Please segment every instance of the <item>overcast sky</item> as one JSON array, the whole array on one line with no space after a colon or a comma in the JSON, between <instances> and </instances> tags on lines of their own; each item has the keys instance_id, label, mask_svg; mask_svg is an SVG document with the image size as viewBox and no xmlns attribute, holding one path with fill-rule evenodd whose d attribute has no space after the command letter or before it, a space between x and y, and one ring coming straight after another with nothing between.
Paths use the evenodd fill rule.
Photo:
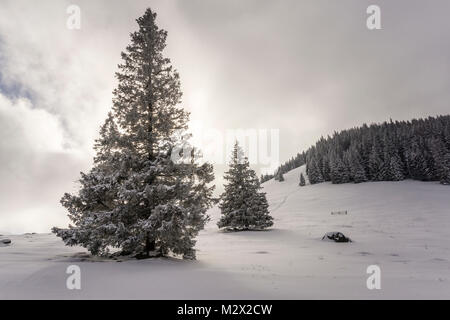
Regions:
<instances>
[{"instance_id":1,"label":"overcast sky","mask_svg":"<svg viewBox=\"0 0 450 320\"><path fill-rule=\"evenodd\" d=\"M88 170L91 162L93 142L110 107L120 53L129 42L129 33L136 30L135 19L143 14L146 7L151 6L158 14L157 24L169 32L166 54L180 73L184 95L183 106L191 112L191 127L198 132L213 129L224 133L233 129L280 129L279 160L284 161L313 144L322 135L365 123L396 119L400 120L449 113L450 89L450 36L450 1L407 1L229 0L163 0L151 1L93 0L85 1L41 0L38 5L29 0L0 0L0 232L48 232L50 227L67 225L66 213L59 203L62 193L75 191L79 172ZM381 7L382 30L368 30L366 26L367 8L372 3ZM66 28L67 8L71 3L81 7L81 30L70 30ZM217 165L219 179L224 166Z\"/></svg>"}]
</instances>

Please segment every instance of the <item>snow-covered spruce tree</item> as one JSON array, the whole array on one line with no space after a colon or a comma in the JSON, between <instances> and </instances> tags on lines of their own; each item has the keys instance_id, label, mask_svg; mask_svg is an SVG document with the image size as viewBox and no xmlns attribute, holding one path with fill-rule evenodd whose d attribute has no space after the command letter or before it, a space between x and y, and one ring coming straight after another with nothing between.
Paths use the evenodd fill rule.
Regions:
<instances>
[{"instance_id":1,"label":"snow-covered spruce tree","mask_svg":"<svg viewBox=\"0 0 450 320\"><path fill-rule=\"evenodd\" d=\"M254 171L250 169L248 159L244 157L242 150L236 142L233 153L229 169L225 174L224 178L228 182L225 186L225 191L221 196L219 205L222 215L217 227L232 230L260 230L265 229L273 225L273 219L270 215L268 209L268 204L266 198L265 193L260 192L261 187L258 179Z\"/></svg>"},{"instance_id":2,"label":"snow-covered spruce tree","mask_svg":"<svg viewBox=\"0 0 450 320\"><path fill-rule=\"evenodd\" d=\"M331 174L330 169L330 162L329 158L331 158L327 155L325 155L322 160L321 172L322 172L323 181L329 181L331 180L330 175Z\"/></svg>"},{"instance_id":3,"label":"snow-covered spruce tree","mask_svg":"<svg viewBox=\"0 0 450 320\"><path fill-rule=\"evenodd\" d=\"M372 181L378 181L382 180L380 175L381 169L383 166L383 162L380 156L378 145L376 140L374 138L373 146L372 146L370 154L369 153L368 168L369 176Z\"/></svg>"},{"instance_id":4,"label":"snow-covered spruce tree","mask_svg":"<svg viewBox=\"0 0 450 320\"><path fill-rule=\"evenodd\" d=\"M352 174L354 183L360 183L368 181L364 168L358 160L355 160L353 163L352 170Z\"/></svg>"},{"instance_id":5,"label":"snow-covered spruce tree","mask_svg":"<svg viewBox=\"0 0 450 320\"><path fill-rule=\"evenodd\" d=\"M348 183L350 180L348 169L340 157L336 154L335 154L331 157L330 166L330 173L331 181L333 184L337 184Z\"/></svg>"},{"instance_id":6,"label":"snow-covered spruce tree","mask_svg":"<svg viewBox=\"0 0 450 320\"><path fill-rule=\"evenodd\" d=\"M403 168L402 167L402 162L397 149L395 142L391 136L385 135L384 138L384 156L383 154L384 161L384 165L380 171L381 181L399 181L404 180Z\"/></svg>"},{"instance_id":7,"label":"snow-covered spruce tree","mask_svg":"<svg viewBox=\"0 0 450 320\"><path fill-rule=\"evenodd\" d=\"M303 173L300 174L300 179L299 186L303 186L302 187L306 185L305 179Z\"/></svg>"},{"instance_id":8,"label":"snow-covered spruce tree","mask_svg":"<svg viewBox=\"0 0 450 320\"><path fill-rule=\"evenodd\" d=\"M407 149L405 151L405 159L408 176L416 180L421 180L425 181L430 180L430 171L426 160L423 154L424 147L421 139L414 137L408 145Z\"/></svg>"},{"instance_id":9,"label":"snow-covered spruce tree","mask_svg":"<svg viewBox=\"0 0 450 320\"><path fill-rule=\"evenodd\" d=\"M361 158L358 153L357 154L356 148L352 148L350 152L348 152L349 161L350 165L350 170L351 180L355 183L360 183L368 181L366 173L362 164L362 162Z\"/></svg>"},{"instance_id":10,"label":"snow-covered spruce tree","mask_svg":"<svg viewBox=\"0 0 450 320\"><path fill-rule=\"evenodd\" d=\"M174 150L189 137L186 133L189 114L177 106L181 101L181 96L179 76L163 53L166 43L167 32L159 28L155 23L156 14L149 9L137 21L140 30L131 34L131 43L122 54L123 63L119 65L119 71L116 75L119 83L114 92L113 107L100 131L100 136L95 145L96 154L93 167L89 173L82 173L80 181L81 187L78 194L65 194L61 201L62 205L67 208L72 223L68 229L53 228L53 232L69 246L79 245L85 247L94 255L107 255L112 247L121 250L123 254L134 254L144 256L173 253L188 258L195 258L194 239L208 220L206 212L213 204L212 192L214 187L207 185L214 179L212 166L208 163L197 164L197 152L191 151L189 155L177 154L191 159L184 162L176 161Z\"/></svg>"},{"instance_id":11,"label":"snow-covered spruce tree","mask_svg":"<svg viewBox=\"0 0 450 320\"><path fill-rule=\"evenodd\" d=\"M275 178L276 181L280 182L284 182L285 180L282 172L280 171L282 170L279 170L276 175Z\"/></svg>"},{"instance_id":12,"label":"snow-covered spruce tree","mask_svg":"<svg viewBox=\"0 0 450 320\"><path fill-rule=\"evenodd\" d=\"M446 156L447 151L445 144L442 139L436 138L432 138L434 139L429 139L429 144L432 157L433 161L432 169L433 175L433 179L436 180L443 181L447 175Z\"/></svg>"},{"instance_id":13,"label":"snow-covered spruce tree","mask_svg":"<svg viewBox=\"0 0 450 320\"><path fill-rule=\"evenodd\" d=\"M448 152L444 157L444 174L441 179L440 181L441 183L446 185L450 185L450 152Z\"/></svg>"},{"instance_id":14,"label":"snow-covered spruce tree","mask_svg":"<svg viewBox=\"0 0 450 320\"><path fill-rule=\"evenodd\" d=\"M324 182L324 179L320 169L317 163L317 160L314 156L307 161L307 173L309 180L311 184L321 183Z\"/></svg>"}]
</instances>

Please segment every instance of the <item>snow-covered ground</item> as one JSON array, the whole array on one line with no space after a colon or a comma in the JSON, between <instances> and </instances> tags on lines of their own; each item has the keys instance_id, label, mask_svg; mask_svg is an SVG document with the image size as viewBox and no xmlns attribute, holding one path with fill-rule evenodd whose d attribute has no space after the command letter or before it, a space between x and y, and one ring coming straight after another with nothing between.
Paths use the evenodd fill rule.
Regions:
<instances>
[{"instance_id":1,"label":"snow-covered ground","mask_svg":"<svg viewBox=\"0 0 450 320\"><path fill-rule=\"evenodd\" d=\"M211 209L212 221L198 238L197 261L183 261L175 259L160 259L116 262L90 258L82 248L67 248L53 235L32 235L6 236L13 241L9 246L0 247L0 299L18 298L59 299L79 298L182 299L361 299L388 299L399 298L422 299L450 299L450 187L437 184L413 181L334 185L328 183L298 187L299 176L304 166L284 175L285 181L281 183L271 180L263 185L276 223L270 231L230 233L219 232L215 224L219 216L218 208ZM66 268L72 264L81 267L81 291L66 289ZM378 265L381 270L381 290L368 290L366 286L367 275L366 270L369 265ZM337 243L320 240L327 231L339 231L353 239L353 243ZM347 210L349 215L330 215L331 211Z\"/></svg>"}]
</instances>

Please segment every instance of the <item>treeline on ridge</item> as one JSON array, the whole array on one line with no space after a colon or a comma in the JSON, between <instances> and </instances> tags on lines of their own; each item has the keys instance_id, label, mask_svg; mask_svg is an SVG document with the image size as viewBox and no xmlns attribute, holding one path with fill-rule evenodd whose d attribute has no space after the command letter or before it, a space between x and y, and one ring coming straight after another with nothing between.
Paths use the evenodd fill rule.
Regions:
<instances>
[{"instance_id":1,"label":"treeline on ridge","mask_svg":"<svg viewBox=\"0 0 450 320\"><path fill-rule=\"evenodd\" d=\"M411 179L425 181L439 181L444 184L450 184L450 115L445 116L429 117L425 119L414 119L410 121L390 121L379 124L363 125L359 127L337 132L326 138L322 137L317 143L305 152L298 154L277 169L274 175L267 174L261 176L261 181L264 182L305 164L308 176L311 184L329 181L336 184L352 182L357 183L368 181L398 181L406 179Z\"/></svg>"}]
</instances>

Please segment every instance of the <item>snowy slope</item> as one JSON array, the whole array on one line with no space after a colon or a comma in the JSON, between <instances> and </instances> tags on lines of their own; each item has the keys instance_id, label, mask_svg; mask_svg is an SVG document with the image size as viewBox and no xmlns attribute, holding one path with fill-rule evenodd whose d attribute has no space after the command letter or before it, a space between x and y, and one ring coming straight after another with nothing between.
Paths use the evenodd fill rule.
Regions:
<instances>
[{"instance_id":1,"label":"snowy slope","mask_svg":"<svg viewBox=\"0 0 450 320\"><path fill-rule=\"evenodd\" d=\"M151 298L195 299L240 298L335 299L450 298L450 188L439 184L413 181L334 185L327 183L298 187L299 177L303 167L284 174L285 182L269 181L263 185L276 223L271 231L230 233L219 232L215 224L220 216L217 208L210 209L212 220L199 236L197 261L181 261L173 259L159 259L143 261L99 262L84 255L82 248L67 248L52 235L7 236L13 241L13 245L0 248L0 298ZM82 291L70 291L66 289L66 267L72 264L80 265L82 272ZM366 268L374 263L381 268L381 290L368 290ZM320 241L321 237L328 231L340 231L354 240L349 244ZM348 210L348 216L330 215L330 211Z\"/></svg>"}]
</instances>

